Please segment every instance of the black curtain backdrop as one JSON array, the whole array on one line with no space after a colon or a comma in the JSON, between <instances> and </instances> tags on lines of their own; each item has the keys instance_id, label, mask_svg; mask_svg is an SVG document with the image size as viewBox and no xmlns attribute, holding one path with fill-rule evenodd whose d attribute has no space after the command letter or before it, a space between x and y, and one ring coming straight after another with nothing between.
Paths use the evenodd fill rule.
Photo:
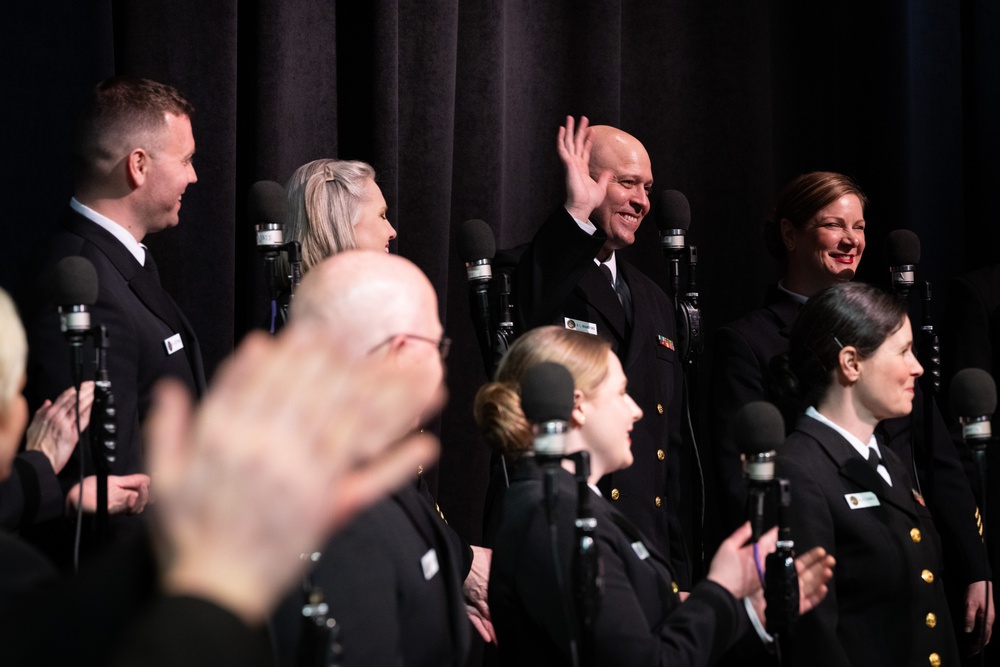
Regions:
<instances>
[{"instance_id":1,"label":"black curtain backdrop","mask_svg":"<svg viewBox=\"0 0 1000 667\"><path fill-rule=\"evenodd\" d=\"M936 313L944 313L947 277L995 261L1000 232L994 203L1000 148L1000 6L990 0L923 2L725 2L528 0L327 2L294 0L7 3L0 13L0 66L2 73L3 250L0 283L10 290L28 267L29 249L50 231L72 193L67 156L72 120L84 91L114 73L146 76L179 86L198 108L194 120L199 181L185 193L180 226L150 238L164 281L198 330L211 371L250 327L263 320L263 289L245 204L248 187L259 179L286 180L297 165L324 156L372 162L399 234L393 249L424 269L438 290L442 322L456 342L448 364L451 401L437 425L445 449L434 482L451 525L474 541L478 540L488 457L469 414L472 397L485 378L468 315L466 278L453 243L458 224L473 216L488 221L504 249L525 243L562 197L561 171L554 148L556 130L567 113L622 127L644 141L652 158L656 189L678 188L690 198L693 220L689 240L700 247L700 286L707 333L758 305L777 272L759 240L759 228L777 188L802 170L831 169L855 175L870 197L868 241L861 277L885 285L884 237L892 228L910 228L923 239L920 275L936 285ZM652 219L630 252L636 263L662 282L664 268Z\"/></svg>"}]
</instances>

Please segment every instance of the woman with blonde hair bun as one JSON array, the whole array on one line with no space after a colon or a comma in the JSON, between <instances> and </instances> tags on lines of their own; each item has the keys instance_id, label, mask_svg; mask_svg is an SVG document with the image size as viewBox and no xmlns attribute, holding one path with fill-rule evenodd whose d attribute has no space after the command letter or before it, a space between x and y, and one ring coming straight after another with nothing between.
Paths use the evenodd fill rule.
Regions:
<instances>
[{"instance_id":1,"label":"woman with blonde hair bun","mask_svg":"<svg viewBox=\"0 0 1000 667\"><path fill-rule=\"evenodd\" d=\"M605 339L552 326L529 331L513 344L498 368L496 380L481 388L474 403L475 416L489 444L514 461L493 555L489 596L502 664L571 664L573 653L571 637L581 636L567 582L571 582L578 486L568 460L556 473L555 545L543 501L542 473L532 451L532 431L520 404L520 383L526 372L544 361L564 365L574 379L573 406L565 444L566 454L588 451L591 465L588 478L603 585L599 610L586 645L594 647L585 657L597 665L710 664L743 636L760 647L749 628L764 608L753 546L744 546L752 531L747 523L726 540L712 562L707 579L696 586L683 604L666 558L596 490L598 478L632 464L630 430L643 413L626 391L626 378L617 357ZM799 558L801 612L810 609L825 595L833 561L820 548ZM762 555L773 550L776 535L773 530L758 543Z\"/></svg>"}]
</instances>

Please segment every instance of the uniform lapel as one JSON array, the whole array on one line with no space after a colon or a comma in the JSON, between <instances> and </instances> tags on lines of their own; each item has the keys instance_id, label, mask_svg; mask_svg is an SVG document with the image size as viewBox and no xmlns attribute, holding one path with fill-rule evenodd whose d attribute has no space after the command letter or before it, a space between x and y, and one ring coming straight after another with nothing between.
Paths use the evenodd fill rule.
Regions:
<instances>
[{"instance_id":1,"label":"uniform lapel","mask_svg":"<svg viewBox=\"0 0 1000 667\"><path fill-rule=\"evenodd\" d=\"M101 250L126 281L132 291L153 314L161 320L175 333L183 333L186 356L192 369L192 373L199 393L203 393L206 386L206 381L200 349L196 336L190 324L171 297L163 289L156 275L138 263L134 256L113 236L98 225L73 212L66 222L71 232L85 239Z\"/></svg>"},{"instance_id":2,"label":"uniform lapel","mask_svg":"<svg viewBox=\"0 0 1000 667\"><path fill-rule=\"evenodd\" d=\"M625 341L628 327L625 314L614 288L596 264L591 264L580 281L579 287L592 307L600 314L616 338L620 341Z\"/></svg>"},{"instance_id":3,"label":"uniform lapel","mask_svg":"<svg viewBox=\"0 0 1000 667\"><path fill-rule=\"evenodd\" d=\"M897 458L892 454L892 461L887 461L892 452L883 452L887 455L883 460L893 480L893 486L888 485L884 480L839 433L810 417L804 416L796 428L814 439L838 465L840 475L868 491L875 493L880 499L911 516L917 517L910 491L906 486L908 477L901 474Z\"/></svg>"}]
</instances>

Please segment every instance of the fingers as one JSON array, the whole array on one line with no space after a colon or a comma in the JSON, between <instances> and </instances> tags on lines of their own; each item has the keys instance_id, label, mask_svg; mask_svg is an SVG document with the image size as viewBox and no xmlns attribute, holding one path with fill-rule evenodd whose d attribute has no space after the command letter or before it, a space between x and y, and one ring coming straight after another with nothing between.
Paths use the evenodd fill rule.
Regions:
<instances>
[{"instance_id":1,"label":"fingers","mask_svg":"<svg viewBox=\"0 0 1000 667\"><path fill-rule=\"evenodd\" d=\"M834 557L826 553L822 547L816 547L808 552L796 558L795 563L799 581L800 602L799 609L800 614L806 613L822 601L828 593L828 588L826 584L833 576Z\"/></svg>"},{"instance_id":2,"label":"fingers","mask_svg":"<svg viewBox=\"0 0 1000 667\"><path fill-rule=\"evenodd\" d=\"M773 527L759 538L758 543L758 551L762 558L766 555L775 551L778 531L777 527Z\"/></svg>"},{"instance_id":3,"label":"fingers","mask_svg":"<svg viewBox=\"0 0 1000 667\"><path fill-rule=\"evenodd\" d=\"M472 607L467 606L468 616L472 624L484 641L488 643L497 644L497 640L494 628L492 622L479 616Z\"/></svg>"},{"instance_id":4,"label":"fingers","mask_svg":"<svg viewBox=\"0 0 1000 667\"><path fill-rule=\"evenodd\" d=\"M160 487L171 490L182 476L187 458L187 444L186 439L190 430L191 410L191 400L186 388L174 379L163 379L153 389L153 402L144 426L151 474L156 478Z\"/></svg>"},{"instance_id":5,"label":"fingers","mask_svg":"<svg viewBox=\"0 0 1000 667\"><path fill-rule=\"evenodd\" d=\"M722 544L735 551L740 549L752 535L752 530L749 522L745 522L730 535Z\"/></svg>"}]
</instances>

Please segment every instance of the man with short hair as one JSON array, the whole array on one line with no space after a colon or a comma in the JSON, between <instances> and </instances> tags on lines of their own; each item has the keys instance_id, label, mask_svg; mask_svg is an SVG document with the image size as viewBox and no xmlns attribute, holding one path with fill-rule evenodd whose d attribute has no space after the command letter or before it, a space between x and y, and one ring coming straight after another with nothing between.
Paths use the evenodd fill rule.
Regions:
<instances>
[{"instance_id":1,"label":"man with short hair","mask_svg":"<svg viewBox=\"0 0 1000 667\"><path fill-rule=\"evenodd\" d=\"M135 521L125 515L141 513L147 499L149 479L145 474L140 427L150 406L153 383L163 376L175 376L198 397L206 384L198 341L187 319L161 286L155 263L142 242L147 235L178 225L182 194L197 178L192 162L195 146L191 124L192 105L173 87L142 78L116 77L101 82L91 91L78 117L73 148L75 191L68 212L47 244L38 285L43 285L55 262L76 254L89 260L96 269L100 292L91 312L93 325L105 325L109 336L107 367L116 403L117 447L109 478L108 508L113 515L112 534ZM35 408L71 384L69 356L54 307L38 291L21 301L29 332L30 356L26 394ZM75 459L62 472L64 489L79 479L79 465ZM62 561L69 556L67 543L58 539L48 546L52 557ZM83 505L90 510L96 505L94 482L84 482ZM83 357L89 361L83 378L94 376L92 344L88 341ZM67 504L74 507L80 494L76 485L67 494Z\"/></svg>"},{"instance_id":2,"label":"man with short hair","mask_svg":"<svg viewBox=\"0 0 1000 667\"><path fill-rule=\"evenodd\" d=\"M628 380L628 391L645 414L632 431L633 466L602 478L601 491L669 558L679 586L686 590L690 585L691 570L677 513L680 496L678 448L681 442L682 368L676 349L677 339L674 306L660 287L616 253L632 244L638 227L650 209L649 197L653 182L650 159L642 143L632 135L611 126L589 126L585 116L575 130L573 117L567 117L565 126L559 129L557 148L566 170L566 202L546 220L523 255L514 274L514 298L520 332L550 323L607 338L621 361Z\"/></svg>"}]
</instances>

